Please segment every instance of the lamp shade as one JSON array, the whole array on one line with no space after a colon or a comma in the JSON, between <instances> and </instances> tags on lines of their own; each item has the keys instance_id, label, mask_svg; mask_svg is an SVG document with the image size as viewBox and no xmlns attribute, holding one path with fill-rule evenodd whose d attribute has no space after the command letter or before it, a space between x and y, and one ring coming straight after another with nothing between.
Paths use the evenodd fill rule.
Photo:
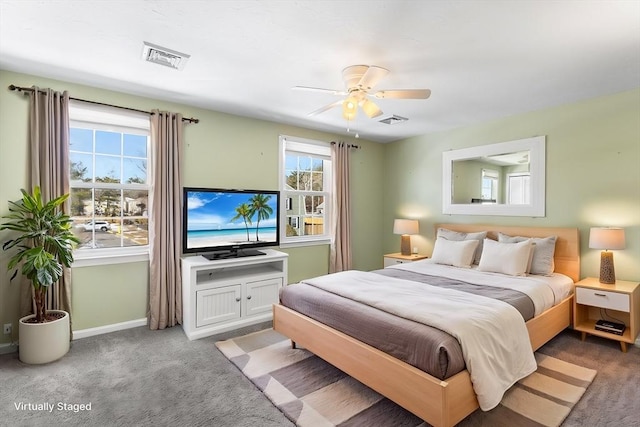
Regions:
<instances>
[{"instance_id":1,"label":"lamp shade","mask_svg":"<svg viewBox=\"0 0 640 427\"><path fill-rule=\"evenodd\" d=\"M395 219L394 222L393 233L396 234L406 235L417 234L419 233L419 223L417 220L403 219Z\"/></svg>"},{"instance_id":2,"label":"lamp shade","mask_svg":"<svg viewBox=\"0 0 640 427\"><path fill-rule=\"evenodd\" d=\"M625 248L625 238L624 229L612 227L594 227L590 229L589 244L589 248L607 250L617 250Z\"/></svg>"}]
</instances>

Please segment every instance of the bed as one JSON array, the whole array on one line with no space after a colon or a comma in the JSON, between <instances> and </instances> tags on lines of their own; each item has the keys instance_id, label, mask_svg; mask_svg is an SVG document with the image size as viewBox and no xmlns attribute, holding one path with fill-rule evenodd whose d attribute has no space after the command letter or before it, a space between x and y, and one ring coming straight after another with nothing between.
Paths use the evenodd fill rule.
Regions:
<instances>
[{"instance_id":1,"label":"bed","mask_svg":"<svg viewBox=\"0 0 640 427\"><path fill-rule=\"evenodd\" d=\"M462 369L454 375L442 379L336 329L297 311L280 304L274 306L274 329L290 338L292 342L304 347L436 427L454 425L480 406L468 370ZM488 231L488 238L497 240L499 232L511 236L547 237L552 235L557 237L554 256L555 272L568 276L574 282L578 280L580 266L578 232L575 228L498 227L494 226L450 224L439 224L435 228L443 228L456 232L472 233L482 231ZM531 348L535 350L570 325L572 296L569 295L554 306L537 315L526 322L526 329Z\"/></svg>"}]
</instances>

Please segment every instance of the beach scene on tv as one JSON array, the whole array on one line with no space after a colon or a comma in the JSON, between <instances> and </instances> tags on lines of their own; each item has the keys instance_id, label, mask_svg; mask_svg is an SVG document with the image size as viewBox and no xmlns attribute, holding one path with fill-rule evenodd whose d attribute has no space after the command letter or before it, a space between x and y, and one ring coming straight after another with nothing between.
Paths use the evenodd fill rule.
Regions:
<instances>
[{"instance_id":1,"label":"beach scene on tv","mask_svg":"<svg viewBox=\"0 0 640 427\"><path fill-rule=\"evenodd\" d=\"M276 194L250 193L211 192L188 192L187 197L187 247L192 249L208 247L277 242L277 198Z\"/></svg>"}]
</instances>

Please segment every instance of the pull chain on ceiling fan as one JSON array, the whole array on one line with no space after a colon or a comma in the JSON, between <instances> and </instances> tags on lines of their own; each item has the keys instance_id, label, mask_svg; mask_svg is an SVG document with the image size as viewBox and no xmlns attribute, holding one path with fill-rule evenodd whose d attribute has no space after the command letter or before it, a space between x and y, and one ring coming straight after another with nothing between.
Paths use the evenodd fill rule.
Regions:
<instances>
[{"instance_id":1,"label":"pull chain on ceiling fan","mask_svg":"<svg viewBox=\"0 0 640 427\"><path fill-rule=\"evenodd\" d=\"M369 118L379 117L383 112L369 97L374 97L378 99L428 99L431 93L430 89L407 89L383 90L373 93L369 93L390 71L379 66L354 65L345 68L342 72L343 79L346 87L346 91L302 86L296 86L292 89L329 93L333 95L346 96L346 98L324 106L310 113L309 117L319 114L338 106L342 106L342 114L346 120L351 121L355 119L359 106Z\"/></svg>"}]
</instances>

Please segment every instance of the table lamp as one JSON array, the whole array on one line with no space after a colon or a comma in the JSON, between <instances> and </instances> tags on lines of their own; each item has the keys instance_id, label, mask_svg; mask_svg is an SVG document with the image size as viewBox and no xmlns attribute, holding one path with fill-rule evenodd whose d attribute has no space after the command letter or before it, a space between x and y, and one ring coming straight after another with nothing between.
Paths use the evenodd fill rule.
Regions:
<instances>
[{"instance_id":1,"label":"table lamp","mask_svg":"<svg viewBox=\"0 0 640 427\"><path fill-rule=\"evenodd\" d=\"M401 255L411 255L411 249L410 234L418 234L419 230L419 225L418 220L402 219L395 219L394 221L393 234L401 234Z\"/></svg>"},{"instance_id":2,"label":"table lamp","mask_svg":"<svg viewBox=\"0 0 640 427\"><path fill-rule=\"evenodd\" d=\"M599 282L606 284L615 284L616 281L614 268L613 253L608 250L617 250L625 248L625 236L623 228L607 227L594 227L590 229L589 248L596 249L602 249L601 256L600 273Z\"/></svg>"}]
</instances>

